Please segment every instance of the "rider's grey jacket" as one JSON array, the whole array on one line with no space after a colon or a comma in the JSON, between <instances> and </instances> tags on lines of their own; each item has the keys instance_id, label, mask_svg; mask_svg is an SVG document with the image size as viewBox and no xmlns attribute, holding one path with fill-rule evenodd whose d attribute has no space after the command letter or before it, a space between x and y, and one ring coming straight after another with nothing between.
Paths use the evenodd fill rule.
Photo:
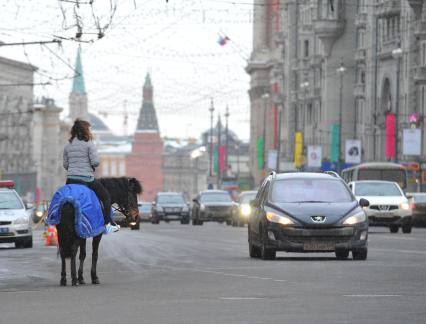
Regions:
<instances>
[{"instance_id":1,"label":"rider's grey jacket","mask_svg":"<svg viewBox=\"0 0 426 324\"><path fill-rule=\"evenodd\" d=\"M95 144L91 141L82 141L74 138L72 142L67 144L64 149L63 156L63 165L66 170L68 176L72 175L87 176L94 176L94 168L99 165L99 158Z\"/></svg>"}]
</instances>

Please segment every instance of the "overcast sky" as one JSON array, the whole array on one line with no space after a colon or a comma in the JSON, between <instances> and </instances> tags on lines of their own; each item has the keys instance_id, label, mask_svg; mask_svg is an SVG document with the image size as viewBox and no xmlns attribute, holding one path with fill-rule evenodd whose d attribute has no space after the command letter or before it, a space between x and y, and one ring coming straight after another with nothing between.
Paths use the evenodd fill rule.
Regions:
<instances>
[{"instance_id":1,"label":"overcast sky","mask_svg":"<svg viewBox=\"0 0 426 324\"><path fill-rule=\"evenodd\" d=\"M230 112L229 125L240 138L247 140L249 136L249 100L248 96L249 78L244 69L252 48L252 0L169 0L168 5L165 0L93 0L93 13L90 5L81 1L78 9L71 0L62 1L52 0L1 0L0 5L0 42L42 41L53 39L54 35L68 39L75 37L77 30L77 16L84 33L81 39L89 42L79 43L72 40L63 40L61 48L54 44L43 46L38 45L0 47L0 55L33 64L40 69L35 75L36 83L52 82L52 85L35 86L35 95L52 97L67 115L68 99L74 73L69 66L74 65L77 48L81 43L84 75L89 101L89 111L101 116L115 133L122 134L125 130L123 122L125 110L129 115L128 134L134 131L142 98L142 88L146 73L150 71L154 90L154 101L162 135L173 137L198 137L210 124L209 114L210 98L215 98L215 120L218 112L225 113L225 106L229 105ZM101 27L110 24L101 40L97 39L96 19ZM217 43L219 34L228 36L231 40L224 47ZM114 13L110 5L117 6ZM110 20L111 11L115 15Z\"/></svg>"}]
</instances>

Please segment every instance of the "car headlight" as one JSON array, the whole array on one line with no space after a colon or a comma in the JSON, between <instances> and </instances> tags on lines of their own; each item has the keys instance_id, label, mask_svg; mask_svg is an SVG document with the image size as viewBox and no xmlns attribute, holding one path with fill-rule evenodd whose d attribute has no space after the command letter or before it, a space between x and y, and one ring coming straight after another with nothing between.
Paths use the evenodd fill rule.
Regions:
<instances>
[{"instance_id":1,"label":"car headlight","mask_svg":"<svg viewBox=\"0 0 426 324\"><path fill-rule=\"evenodd\" d=\"M411 209L410 206L411 205L407 202L403 202L405 203L401 203L399 206L400 209L407 210Z\"/></svg>"},{"instance_id":2,"label":"car headlight","mask_svg":"<svg viewBox=\"0 0 426 324\"><path fill-rule=\"evenodd\" d=\"M44 214L43 213L42 211L38 211L34 214L38 217L40 217Z\"/></svg>"},{"instance_id":3,"label":"car headlight","mask_svg":"<svg viewBox=\"0 0 426 324\"><path fill-rule=\"evenodd\" d=\"M27 217L19 217L21 218L17 218L14 222L14 224L28 224L29 222L29 218Z\"/></svg>"},{"instance_id":4,"label":"car headlight","mask_svg":"<svg viewBox=\"0 0 426 324\"><path fill-rule=\"evenodd\" d=\"M277 223L283 225L290 225L295 224L293 220L290 218L285 216L279 215L276 214L271 212L267 212L266 214L266 218L271 222L273 223Z\"/></svg>"},{"instance_id":5,"label":"car headlight","mask_svg":"<svg viewBox=\"0 0 426 324\"><path fill-rule=\"evenodd\" d=\"M200 209L202 211L204 211L206 207L205 206L204 204L201 204Z\"/></svg>"},{"instance_id":6,"label":"car headlight","mask_svg":"<svg viewBox=\"0 0 426 324\"><path fill-rule=\"evenodd\" d=\"M250 205L246 204L244 204L240 207L240 211L243 216L248 217L251 213L251 209Z\"/></svg>"},{"instance_id":7,"label":"car headlight","mask_svg":"<svg viewBox=\"0 0 426 324\"><path fill-rule=\"evenodd\" d=\"M348 217L344 220L343 225L353 225L367 221L366 220L366 215L364 211L360 211L355 214Z\"/></svg>"}]
</instances>

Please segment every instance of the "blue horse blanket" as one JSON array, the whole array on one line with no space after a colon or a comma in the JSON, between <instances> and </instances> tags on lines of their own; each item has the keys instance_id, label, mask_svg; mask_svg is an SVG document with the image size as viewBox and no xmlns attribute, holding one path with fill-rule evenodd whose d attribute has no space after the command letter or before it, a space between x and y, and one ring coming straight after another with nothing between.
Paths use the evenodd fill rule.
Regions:
<instances>
[{"instance_id":1,"label":"blue horse blanket","mask_svg":"<svg viewBox=\"0 0 426 324\"><path fill-rule=\"evenodd\" d=\"M82 238L94 237L104 232L105 228L101 205L94 191L84 185L73 184L63 186L57 190L53 197L48 210L48 216L45 222L49 225L56 225L60 222L62 206L66 203L72 204L75 210L75 227L77 235Z\"/></svg>"}]
</instances>

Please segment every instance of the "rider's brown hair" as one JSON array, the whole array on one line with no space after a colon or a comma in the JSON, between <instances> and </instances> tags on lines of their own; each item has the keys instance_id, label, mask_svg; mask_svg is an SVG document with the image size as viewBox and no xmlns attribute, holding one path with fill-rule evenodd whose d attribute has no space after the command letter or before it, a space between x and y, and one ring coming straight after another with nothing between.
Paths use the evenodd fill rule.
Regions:
<instances>
[{"instance_id":1,"label":"rider's brown hair","mask_svg":"<svg viewBox=\"0 0 426 324\"><path fill-rule=\"evenodd\" d=\"M80 119L76 119L73 126L72 126L70 134L71 134L71 136L69 140L70 144L74 138L76 138L82 141L86 141L87 142L93 139L93 136L90 130L90 128L91 124L87 121Z\"/></svg>"}]
</instances>

